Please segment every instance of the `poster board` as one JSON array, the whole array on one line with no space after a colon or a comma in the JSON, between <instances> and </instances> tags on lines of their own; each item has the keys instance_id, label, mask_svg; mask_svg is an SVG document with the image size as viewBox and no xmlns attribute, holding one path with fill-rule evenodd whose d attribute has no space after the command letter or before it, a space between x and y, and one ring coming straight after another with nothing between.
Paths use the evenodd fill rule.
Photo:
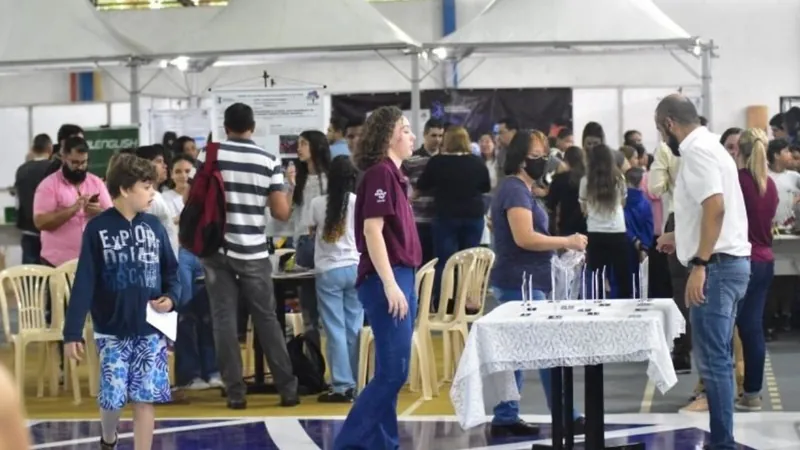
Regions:
<instances>
[{"instance_id":1,"label":"poster board","mask_svg":"<svg viewBox=\"0 0 800 450\"><path fill-rule=\"evenodd\" d=\"M113 154L123 149L134 148L139 146L139 126L114 126L112 127L105 127L84 129L84 137L90 149L89 164L89 172L101 178L105 178L109 161Z\"/></svg>"},{"instance_id":2,"label":"poster board","mask_svg":"<svg viewBox=\"0 0 800 450\"><path fill-rule=\"evenodd\" d=\"M323 100L324 92L320 87L302 87L298 88L272 88L237 90L212 90L212 110L210 114L214 140L222 140L225 135L224 124L224 111L234 103L244 103L253 108L255 120L255 130L253 134L253 140L268 152L282 159L296 157L298 136L303 130L317 130L325 132L327 126L326 113Z\"/></svg>"},{"instance_id":3,"label":"poster board","mask_svg":"<svg viewBox=\"0 0 800 450\"><path fill-rule=\"evenodd\" d=\"M204 147L209 132L212 130L209 125L210 121L210 111L203 109L186 109L178 110L171 109L167 110L150 110L149 114L150 120L150 142L161 142L165 132L170 131L174 132L179 136L188 136L194 139L198 148Z\"/></svg>"}]
</instances>

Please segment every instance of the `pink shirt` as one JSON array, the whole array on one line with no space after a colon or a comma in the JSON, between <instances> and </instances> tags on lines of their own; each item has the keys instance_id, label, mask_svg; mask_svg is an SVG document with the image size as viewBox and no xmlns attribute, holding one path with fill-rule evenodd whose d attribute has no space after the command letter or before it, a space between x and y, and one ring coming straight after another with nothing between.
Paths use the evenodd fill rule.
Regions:
<instances>
[{"instance_id":1,"label":"pink shirt","mask_svg":"<svg viewBox=\"0 0 800 450\"><path fill-rule=\"evenodd\" d=\"M67 181L60 170L44 178L37 188L34 197L33 210L34 216L45 213L50 213L73 206L77 200L79 195L92 195L99 194L99 204L104 209L110 208L112 204L109 193L103 181L95 175L88 173L83 183L77 187ZM58 266L79 256L83 231L90 218L84 210L80 210L61 226L54 231L41 231L41 258L54 266Z\"/></svg>"}]
</instances>

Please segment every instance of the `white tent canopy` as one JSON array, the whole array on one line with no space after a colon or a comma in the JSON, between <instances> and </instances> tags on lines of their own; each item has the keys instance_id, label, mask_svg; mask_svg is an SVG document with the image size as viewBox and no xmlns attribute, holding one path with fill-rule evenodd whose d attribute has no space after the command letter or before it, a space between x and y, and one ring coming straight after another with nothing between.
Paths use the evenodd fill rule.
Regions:
<instances>
[{"instance_id":1,"label":"white tent canopy","mask_svg":"<svg viewBox=\"0 0 800 450\"><path fill-rule=\"evenodd\" d=\"M81 62L123 60L141 52L137 47L121 35L112 30L103 22L90 2L86 0L0 0L0 65L63 64Z\"/></svg>"},{"instance_id":2,"label":"white tent canopy","mask_svg":"<svg viewBox=\"0 0 800 450\"><path fill-rule=\"evenodd\" d=\"M606 46L686 45L692 41L691 36L667 16L650 0L494 0L474 20L432 45L451 48L548 47Z\"/></svg>"},{"instance_id":3,"label":"white tent canopy","mask_svg":"<svg viewBox=\"0 0 800 450\"><path fill-rule=\"evenodd\" d=\"M175 11L172 15L171 27L183 28L185 32L170 39L152 39L139 33L156 34L150 29L128 30L127 35L137 42L148 42L148 55L160 58L168 58L180 56L197 57L208 57L271 53L302 53L314 51L345 51L397 49L419 46L415 41L391 22L386 19L372 6L363 0L233 0L226 7L206 9L214 12L207 20L199 23L180 19L181 10ZM126 15L143 14L139 11L131 11L118 14L115 20L123 20Z\"/></svg>"}]
</instances>

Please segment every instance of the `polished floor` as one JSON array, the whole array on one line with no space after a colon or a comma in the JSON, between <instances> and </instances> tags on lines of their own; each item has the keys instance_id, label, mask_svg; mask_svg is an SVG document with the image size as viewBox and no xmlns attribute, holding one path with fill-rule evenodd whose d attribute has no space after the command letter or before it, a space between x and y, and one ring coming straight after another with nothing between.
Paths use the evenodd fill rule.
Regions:
<instances>
[{"instance_id":1,"label":"polished floor","mask_svg":"<svg viewBox=\"0 0 800 450\"><path fill-rule=\"evenodd\" d=\"M215 449L236 450L315 450L332 448L333 439L341 426L341 418L286 418L211 419L201 420L181 419L159 420L153 450L211 450ZM703 416L629 414L608 416L606 439L607 445L619 445L644 442L648 450L699 450L708 435ZM449 417L426 417L404 418L400 423L401 449L417 450L444 449L452 450L469 449L506 450L530 448L532 444L547 442L549 427L543 423L541 434L531 440L491 439L485 427L464 431ZM780 413L764 413L737 417L736 434L739 449L771 450L800 448L796 427L800 414ZM97 448L100 430L98 421L35 421L31 425L34 440L33 449L89 450ZM121 429L119 450L133 449L131 422L125 422ZM543 422L545 416L528 416L528 421ZM579 442L575 448L584 448Z\"/></svg>"},{"instance_id":2,"label":"polished floor","mask_svg":"<svg viewBox=\"0 0 800 450\"><path fill-rule=\"evenodd\" d=\"M318 404L313 397L305 397L297 408L280 408L274 395L250 395L248 410L228 411L218 391L190 392L184 402L157 407L158 428L153 449L171 450L176 449L190 450L285 449L293 450L330 449L349 405ZM699 450L708 437L708 414L677 413L686 403L696 381L696 374L679 376L679 384L662 396L646 378L644 363L606 365L605 383L607 442L610 446L643 441L650 450ZM499 450L529 449L534 442L547 442L549 434L549 421L541 387L535 373L527 373L521 408L526 419L541 424L541 435L518 441L491 438L485 426L463 431L455 420L448 394L449 384L442 384L442 394L430 401L423 401L417 392L401 391L397 410L401 421L401 449L442 450L477 449ZM800 373L800 335L790 335L770 344L764 391L764 413L737 413L735 436L740 449L773 450L800 450L800 385L797 381ZM94 399L88 397L84 386L82 403L74 406L70 392L62 392L56 397L37 398L35 390L36 355L34 351L29 358L26 391L26 406L36 449L98 449L99 427ZM130 422L125 422L121 431L120 450L133 449ZM583 405L582 370L575 370L575 405ZM0 361L11 368L13 359L9 348L0 346ZM130 419L130 410L124 416Z\"/></svg>"}]
</instances>

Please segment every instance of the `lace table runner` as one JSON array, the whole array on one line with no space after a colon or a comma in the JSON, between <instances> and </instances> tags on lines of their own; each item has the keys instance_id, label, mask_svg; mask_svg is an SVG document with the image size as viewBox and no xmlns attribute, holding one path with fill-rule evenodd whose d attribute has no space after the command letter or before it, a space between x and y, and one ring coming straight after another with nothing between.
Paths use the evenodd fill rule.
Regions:
<instances>
[{"instance_id":1,"label":"lace table runner","mask_svg":"<svg viewBox=\"0 0 800 450\"><path fill-rule=\"evenodd\" d=\"M657 299L644 302L634 300L609 300L603 304L593 301L536 301L530 303L537 309L530 312L523 302L510 302L503 304L473 324L450 391L450 397L461 426L467 429L485 422L485 402L513 401L521 399L512 372L516 370L528 371L545 368L582 366L624 362L649 361L647 375L663 394L678 383L670 355L673 340L685 332L685 321L672 299Z\"/></svg>"}]
</instances>

